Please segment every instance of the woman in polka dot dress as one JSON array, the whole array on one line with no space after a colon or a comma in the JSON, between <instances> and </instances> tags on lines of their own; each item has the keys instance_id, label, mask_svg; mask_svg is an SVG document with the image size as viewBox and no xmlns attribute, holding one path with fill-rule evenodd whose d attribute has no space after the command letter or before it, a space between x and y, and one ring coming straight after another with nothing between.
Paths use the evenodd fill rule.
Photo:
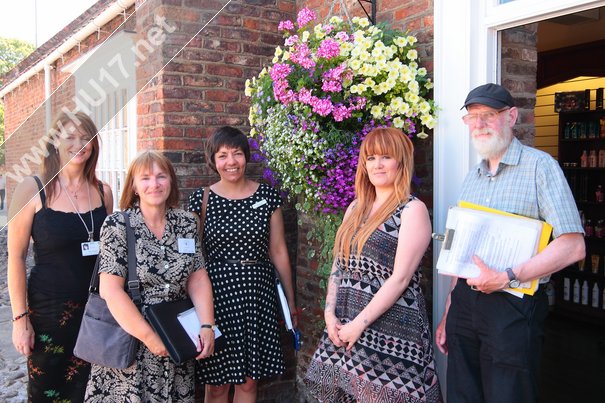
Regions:
<instances>
[{"instance_id":1,"label":"woman in polka dot dress","mask_svg":"<svg viewBox=\"0 0 605 403\"><path fill-rule=\"evenodd\" d=\"M285 239L280 195L268 185L252 181L245 176L246 165L250 158L250 150L247 137L238 129L230 127L222 127L215 132L208 141L206 149L207 163L220 176L220 180L210 186L204 225L204 244L207 256L207 269L213 286L216 324L226 338L226 347L197 365L197 380L206 386L205 403L227 402L231 383L235 385L234 403L256 402L257 380L283 373L285 369L279 336L277 318L277 296L275 290L275 269L277 269L290 305L291 312L296 312L291 271ZM189 210L200 215L204 189L198 189L189 198Z\"/></svg>"}]
</instances>

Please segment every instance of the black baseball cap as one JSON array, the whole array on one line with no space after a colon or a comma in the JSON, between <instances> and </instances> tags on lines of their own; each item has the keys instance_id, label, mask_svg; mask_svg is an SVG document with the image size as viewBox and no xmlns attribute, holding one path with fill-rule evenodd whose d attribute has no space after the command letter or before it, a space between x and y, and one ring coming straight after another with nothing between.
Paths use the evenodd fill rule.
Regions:
<instances>
[{"instance_id":1,"label":"black baseball cap","mask_svg":"<svg viewBox=\"0 0 605 403\"><path fill-rule=\"evenodd\" d=\"M500 85L491 83L488 83L475 88L469 92L462 108L468 108L469 105L474 104L481 104L497 109L501 109L507 107L513 107L515 106L513 98L509 91Z\"/></svg>"}]
</instances>

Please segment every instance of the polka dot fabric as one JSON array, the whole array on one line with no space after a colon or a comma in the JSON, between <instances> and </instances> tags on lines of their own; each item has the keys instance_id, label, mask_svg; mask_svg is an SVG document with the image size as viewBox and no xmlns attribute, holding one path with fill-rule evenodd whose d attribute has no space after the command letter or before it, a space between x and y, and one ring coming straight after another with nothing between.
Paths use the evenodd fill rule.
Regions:
<instances>
[{"instance_id":1,"label":"polka dot fabric","mask_svg":"<svg viewBox=\"0 0 605 403\"><path fill-rule=\"evenodd\" d=\"M206 215L203 240L208 257L207 269L213 286L216 323L226 338L227 346L207 359L198 361L196 376L200 383L215 385L244 383L246 378L259 379L283 373L285 371L278 330L274 266L269 262L268 251L271 214L283 203L276 190L262 183L255 193L248 198L235 200L223 198L210 190ZM203 189L198 189L189 198L189 210L200 215L203 196ZM239 263L229 263L225 260L246 260L256 260L264 263L249 265L243 265Z\"/></svg>"}]
</instances>

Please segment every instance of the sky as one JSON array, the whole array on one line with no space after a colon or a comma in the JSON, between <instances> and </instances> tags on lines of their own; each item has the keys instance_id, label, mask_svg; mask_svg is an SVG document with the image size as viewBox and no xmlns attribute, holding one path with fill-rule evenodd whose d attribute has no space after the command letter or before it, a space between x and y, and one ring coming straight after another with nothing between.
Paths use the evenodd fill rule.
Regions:
<instances>
[{"instance_id":1,"label":"sky","mask_svg":"<svg viewBox=\"0 0 605 403\"><path fill-rule=\"evenodd\" d=\"M76 18L98 0L0 0L0 37L20 39L35 45L40 46Z\"/></svg>"}]
</instances>

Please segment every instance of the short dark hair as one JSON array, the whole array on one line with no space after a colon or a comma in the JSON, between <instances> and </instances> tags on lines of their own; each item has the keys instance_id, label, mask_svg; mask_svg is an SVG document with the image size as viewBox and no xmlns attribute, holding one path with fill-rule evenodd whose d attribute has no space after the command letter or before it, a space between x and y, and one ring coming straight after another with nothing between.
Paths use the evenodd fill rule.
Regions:
<instances>
[{"instance_id":1,"label":"short dark hair","mask_svg":"<svg viewBox=\"0 0 605 403\"><path fill-rule=\"evenodd\" d=\"M250 148L247 136L239 129L229 126L223 126L215 131L209 139L207 140L205 149L207 164L214 172L218 173L215 161L215 155L221 147L225 147L237 149L241 149L244 153L247 164L250 160Z\"/></svg>"}]
</instances>

